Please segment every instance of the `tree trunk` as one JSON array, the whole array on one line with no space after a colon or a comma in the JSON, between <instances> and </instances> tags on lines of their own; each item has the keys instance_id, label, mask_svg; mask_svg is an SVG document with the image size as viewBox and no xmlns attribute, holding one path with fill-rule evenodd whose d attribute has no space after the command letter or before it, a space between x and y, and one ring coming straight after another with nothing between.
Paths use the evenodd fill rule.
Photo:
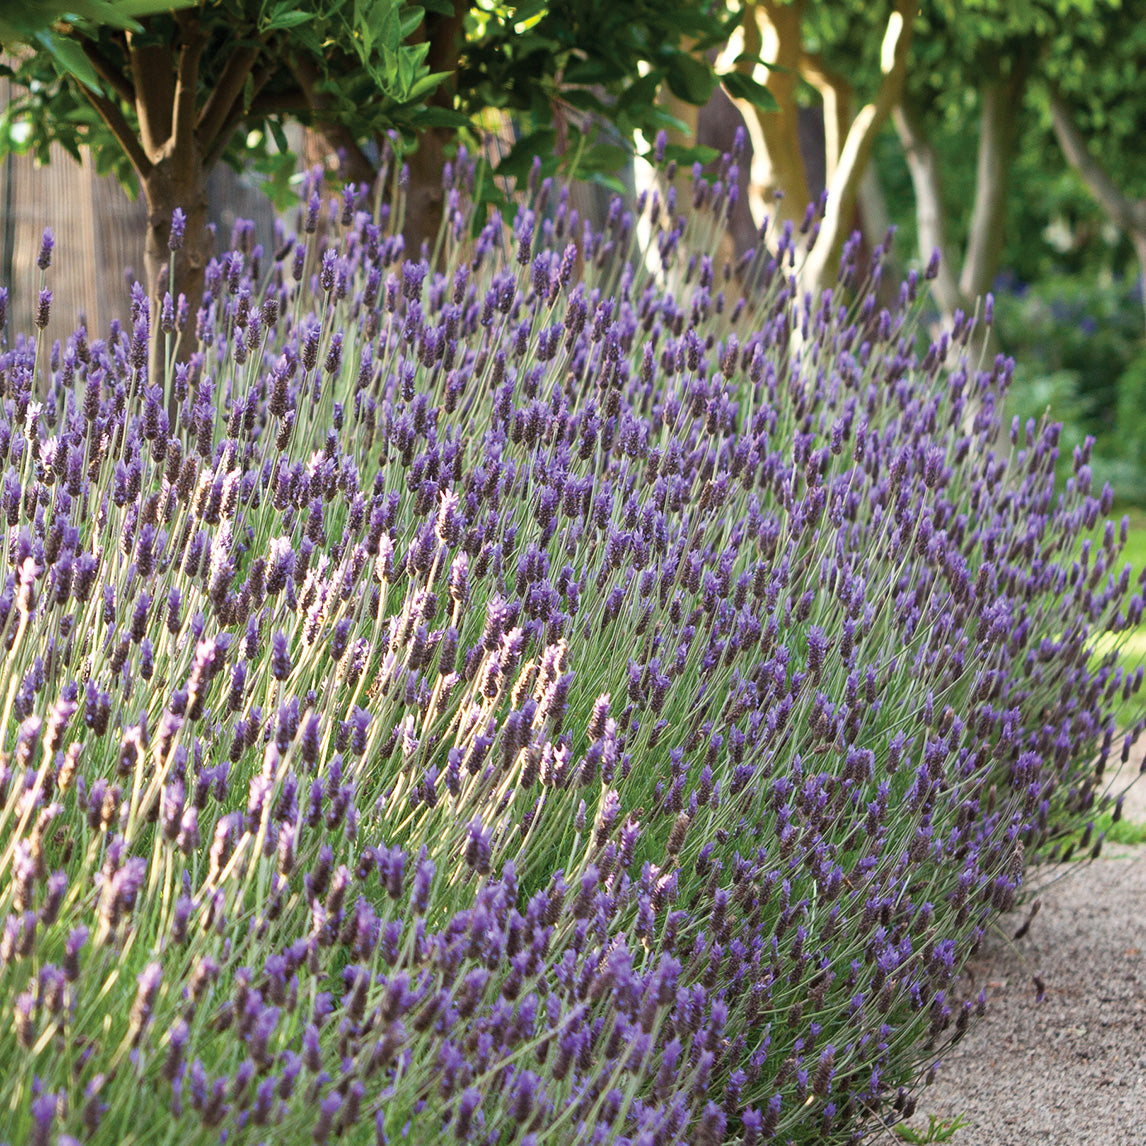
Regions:
<instances>
[{"instance_id":1,"label":"tree trunk","mask_svg":"<svg viewBox=\"0 0 1146 1146\"><path fill-rule=\"evenodd\" d=\"M445 193L442 184L442 172L446 157L445 147L453 137L453 131L432 127L421 134L416 150L406 158L409 178L407 186L402 231L408 258L418 260L424 247L427 259L431 258L436 238L444 217Z\"/></svg>"},{"instance_id":2,"label":"tree trunk","mask_svg":"<svg viewBox=\"0 0 1146 1146\"><path fill-rule=\"evenodd\" d=\"M975 300L989 290L998 269L1005 231L1007 195L1010 171L1015 153L1020 105L1027 69L1018 61L1007 78L987 81L981 90L982 103L975 197L967 249L958 287L965 300Z\"/></svg>"},{"instance_id":3,"label":"tree trunk","mask_svg":"<svg viewBox=\"0 0 1146 1146\"><path fill-rule=\"evenodd\" d=\"M825 173L825 185L830 184L838 168L844 145L852 119L852 90L846 78L825 67L819 57L810 53L801 53L800 64L801 74L821 95L823 109Z\"/></svg>"},{"instance_id":4,"label":"tree trunk","mask_svg":"<svg viewBox=\"0 0 1146 1146\"><path fill-rule=\"evenodd\" d=\"M145 243L145 262L148 292L151 303L152 334L149 359L149 379L151 384L165 385L166 338L159 327L164 296L169 289L176 305L180 294L186 296L189 312L187 323L179 340L177 360L187 360L194 346L196 313L203 296L205 267L212 253L210 235L207 229L207 171L196 155L193 162L176 165L170 160L160 161L141 181L148 210L148 226ZM187 216L182 246L173 253L169 248L172 214L177 207ZM169 408L169 416L174 417L174 410Z\"/></svg>"},{"instance_id":5,"label":"tree trunk","mask_svg":"<svg viewBox=\"0 0 1146 1146\"><path fill-rule=\"evenodd\" d=\"M456 135L451 129L429 128L421 133L416 150L407 159L409 179L406 191L406 211L403 223L403 233L409 257L417 258L424 242L430 255L444 216L445 196L441 180L447 145ZM427 13L422 27L429 46L426 62L431 73L445 72L456 73L463 39L463 24L469 6L460 0L455 0L450 15ZM452 81L446 81L429 99L430 106L451 107L455 88Z\"/></svg>"},{"instance_id":6,"label":"tree trunk","mask_svg":"<svg viewBox=\"0 0 1146 1146\"><path fill-rule=\"evenodd\" d=\"M919 113L909 100L903 99L893 113L893 119L907 163L914 191L920 260L927 265L936 249L940 254L938 273L931 283L931 293L940 312L943 325L949 327L955 310L964 306L965 301L959 287L956 267L947 246L945 212L943 204L938 160Z\"/></svg>"},{"instance_id":7,"label":"tree trunk","mask_svg":"<svg viewBox=\"0 0 1146 1146\"><path fill-rule=\"evenodd\" d=\"M892 226L891 217L876 165L869 162L860 183L857 200L858 221L867 251L872 252L884 242ZM898 293L898 284L903 281L904 271L899 253L894 246L884 254L884 264L888 271L880 280L877 297L882 306L893 307Z\"/></svg>"},{"instance_id":8,"label":"tree trunk","mask_svg":"<svg viewBox=\"0 0 1146 1146\"><path fill-rule=\"evenodd\" d=\"M758 163L753 175L763 194L765 212L780 222L789 221L796 225L802 222L810 197L805 166L800 147L796 93L799 77L803 0L787 4L764 0L746 7L743 23L746 55L757 55L777 66L768 71L766 84L780 105L777 112L764 112L743 101L734 101L746 118L754 121L764 147L756 148ZM751 74L753 63L745 60L738 67Z\"/></svg>"},{"instance_id":9,"label":"tree trunk","mask_svg":"<svg viewBox=\"0 0 1146 1146\"><path fill-rule=\"evenodd\" d=\"M808 256L801 273L801 280L811 289L825 289L835 282L838 261L847 230L854 220L860 183L877 135L899 99L904 85L914 20L918 7L917 0L897 0L889 19L882 49L881 68L883 75L875 100L861 109L852 122L840 153L836 169L828 184L828 198L819 236Z\"/></svg>"}]
</instances>

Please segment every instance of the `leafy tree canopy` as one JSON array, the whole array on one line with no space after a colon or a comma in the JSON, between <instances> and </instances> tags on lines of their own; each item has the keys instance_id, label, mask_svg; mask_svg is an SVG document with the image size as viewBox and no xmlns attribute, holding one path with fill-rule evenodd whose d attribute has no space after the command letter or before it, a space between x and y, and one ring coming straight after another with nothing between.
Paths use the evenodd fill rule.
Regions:
<instances>
[{"instance_id":1,"label":"leafy tree canopy","mask_svg":"<svg viewBox=\"0 0 1146 1146\"><path fill-rule=\"evenodd\" d=\"M217 89L234 98L233 105L211 122L217 136L202 141L207 158L254 165L268 178L268 190L280 204L287 202L294 165L282 128L289 117L320 128L336 126L340 144L354 148L396 130L410 147L426 130L479 132L488 109L511 111L523 130L502 174L521 175L539 154L547 171L608 179L624 161L638 130L648 140L674 121L655 99L663 86L688 103L703 104L719 80L703 53L724 41L737 15L708 0L686 0L668 5L642 0L574 0L570 3L425 0L418 5L386 0L193 0L180 12L155 0L37 0L16 19L0 22L0 45L30 44L15 65L3 68L23 92L0 116L0 151L31 148L42 161L55 140L77 157L81 146L91 146L99 171L112 172L133 187L141 166L92 101L93 92L114 102L134 135L144 134L148 98L171 98L168 92L143 91L139 62L177 78L178 61L173 50L191 13L206 42L199 64L197 103L202 109ZM759 84L746 97L767 104L770 96ZM732 73L724 81L740 85L743 78Z\"/></svg>"}]
</instances>

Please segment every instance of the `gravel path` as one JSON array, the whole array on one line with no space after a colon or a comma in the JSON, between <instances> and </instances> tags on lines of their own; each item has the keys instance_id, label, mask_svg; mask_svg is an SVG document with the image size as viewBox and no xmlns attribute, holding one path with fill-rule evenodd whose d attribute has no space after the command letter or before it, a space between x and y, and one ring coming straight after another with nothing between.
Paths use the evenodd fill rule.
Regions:
<instances>
[{"instance_id":1,"label":"gravel path","mask_svg":"<svg viewBox=\"0 0 1146 1146\"><path fill-rule=\"evenodd\" d=\"M1041 908L1026 936L1014 943L1010 939L1027 914L1023 908L1003 920L1002 934L989 939L968 970L968 987L988 989L988 1013L948 1055L933 1086L921 1092L912 1127L926 1131L929 1114L946 1121L964 1114L964 1125L951 1140L954 1146L1144 1146L1146 1142L1146 846L1114 846L1093 863L1071 865L1065 874L1039 892ZM1146 779L1126 798L1127 819L1146 823ZM1046 882L1064 871L1033 872L1034 882ZM1045 998L1036 1004L1035 975L1045 983Z\"/></svg>"}]
</instances>

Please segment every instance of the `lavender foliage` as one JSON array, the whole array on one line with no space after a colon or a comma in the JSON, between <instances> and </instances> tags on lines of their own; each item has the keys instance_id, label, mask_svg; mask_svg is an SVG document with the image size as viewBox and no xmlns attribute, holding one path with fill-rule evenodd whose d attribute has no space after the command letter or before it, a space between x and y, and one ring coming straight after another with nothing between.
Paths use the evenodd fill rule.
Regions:
<instances>
[{"instance_id":1,"label":"lavender foliage","mask_svg":"<svg viewBox=\"0 0 1146 1146\"><path fill-rule=\"evenodd\" d=\"M1142 619L1142 588L1118 562L1122 541L1081 449L1064 495L1054 492L1057 426L999 427L1011 361L978 362L972 320L918 351L914 279L881 305L882 251L866 266L849 244L835 292L802 295L793 273L814 234L762 231L759 250L734 267L713 260L738 157L685 206L654 192L633 211L618 200L601 234L581 224L564 191L539 181L511 227L491 217L472 241L465 154L447 170L448 217L436 249L409 259L387 211L344 200L269 256L245 236L209 267L202 305L167 299L161 315L168 370L149 378L150 306L137 290L130 323L47 346L44 324L9 336L0 355L0 646L0 1001L0 1107L6 1141L368 1142L857 1143L866 1129L910 1114L913 1086L980 1009L958 976L993 917L1013 905L1032 861L1054 859L1101 805L1116 697L1141 686L1093 643Z\"/></svg>"}]
</instances>

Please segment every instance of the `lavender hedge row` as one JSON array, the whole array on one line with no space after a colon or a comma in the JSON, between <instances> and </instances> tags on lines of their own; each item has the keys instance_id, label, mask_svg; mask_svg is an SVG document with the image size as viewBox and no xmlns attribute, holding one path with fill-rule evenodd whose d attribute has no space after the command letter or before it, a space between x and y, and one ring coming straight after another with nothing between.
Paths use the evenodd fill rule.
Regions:
<instances>
[{"instance_id":1,"label":"lavender hedge row","mask_svg":"<svg viewBox=\"0 0 1146 1146\"><path fill-rule=\"evenodd\" d=\"M447 170L448 220L435 250L408 262L386 207L373 216L351 191L327 210L317 198L272 259L240 224L232 251L210 264L202 307L166 300L160 318L169 368L148 377L149 305L136 287L130 323L47 346L51 240L45 240L37 331L9 335L0 359L2 500L0 855L0 1139L12 1143L667 1143L850 1142L912 1110L913 1088L982 1002L959 996L958 971L994 916L1014 903L1027 863L1050 857L1092 817L1114 735L1112 701L1142 682L1088 656L1094 636L1140 621L1143 599L1117 561L1126 526L1094 533L1112 498L1092 490L1084 451L1063 497L1053 491L1056 427L998 427L1012 363L971 361L972 321L917 354L913 276L890 309L879 305L882 250L865 266L849 243L836 292L802 296L792 274L816 230L780 232L733 268L713 262L736 157L686 205L655 194L612 209L602 234L583 226L562 191L535 178L511 229L492 218L472 242L466 158Z\"/></svg>"}]
</instances>

